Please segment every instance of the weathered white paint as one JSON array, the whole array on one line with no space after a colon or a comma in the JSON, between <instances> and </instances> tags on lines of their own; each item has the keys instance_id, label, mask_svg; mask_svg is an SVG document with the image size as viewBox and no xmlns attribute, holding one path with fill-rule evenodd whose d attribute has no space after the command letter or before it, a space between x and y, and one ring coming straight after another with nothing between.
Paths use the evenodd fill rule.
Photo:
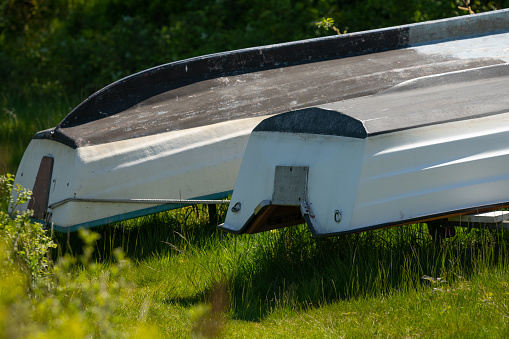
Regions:
<instances>
[{"instance_id":1,"label":"weathered white paint","mask_svg":"<svg viewBox=\"0 0 509 339\"><path fill-rule=\"evenodd\" d=\"M365 140L345 137L285 133L263 132L253 132L249 141L232 198L231 206L238 202L242 205L241 210L236 213L228 212L224 227L236 231L240 229L251 215L258 204L264 200L271 200L274 187L274 174L276 165L291 166L309 166L308 183L308 197L314 211L318 215L325 215L333 206L333 201L342 206L345 212L343 217L348 224L353 208L353 201L349 196L355 196L363 159ZM330 225L322 222L324 228Z\"/></svg>"},{"instance_id":2,"label":"weathered white paint","mask_svg":"<svg viewBox=\"0 0 509 339\"><path fill-rule=\"evenodd\" d=\"M355 203L354 217L351 224L353 228L405 220L474 207L494 204L509 201L509 173L507 169L509 165L509 112L504 114L420 128L368 138L365 155L365 159Z\"/></svg>"},{"instance_id":3,"label":"weathered white paint","mask_svg":"<svg viewBox=\"0 0 509 339\"><path fill-rule=\"evenodd\" d=\"M448 55L456 58L463 59L493 58L508 62L509 62L509 33L503 33L485 36L449 41L438 43L412 47L410 47L419 53L430 55Z\"/></svg>"},{"instance_id":4,"label":"weathered white paint","mask_svg":"<svg viewBox=\"0 0 509 339\"><path fill-rule=\"evenodd\" d=\"M186 199L201 197L232 190L233 188L250 132L263 118L258 117L227 122L180 131L174 131L151 136L74 149L57 142L34 139L27 148L16 175L16 182L29 189L33 188L40 162L43 156L52 156L55 160L49 199L49 205L70 197L91 198L142 199L146 198L161 199L165 198ZM59 227L70 227L100 219L117 217L148 208L154 204L139 204L68 202L52 211L52 222ZM26 209L25 205L17 209Z\"/></svg>"},{"instance_id":5,"label":"weathered white paint","mask_svg":"<svg viewBox=\"0 0 509 339\"><path fill-rule=\"evenodd\" d=\"M360 139L331 136L269 132L253 132L249 141L232 198L232 205L239 201L243 207L238 213L228 212L223 228L236 232L244 226L258 204L262 201L271 199L274 187L274 170L277 165L309 166L308 183L308 197L318 228L313 230L319 235L354 231L387 223L397 223L452 211L500 203L509 201L509 116L509 112L504 114L413 129ZM334 221L334 210L342 211L342 219L339 224Z\"/></svg>"}]
</instances>

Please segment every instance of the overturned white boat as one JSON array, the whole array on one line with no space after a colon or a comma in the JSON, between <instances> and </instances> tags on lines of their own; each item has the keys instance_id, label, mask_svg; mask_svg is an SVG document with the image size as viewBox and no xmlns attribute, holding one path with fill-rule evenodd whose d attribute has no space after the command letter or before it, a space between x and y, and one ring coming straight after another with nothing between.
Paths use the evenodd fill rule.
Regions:
<instances>
[{"instance_id":1,"label":"overturned white boat","mask_svg":"<svg viewBox=\"0 0 509 339\"><path fill-rule=\"evenodd\" d=\"M236 233L252 233L306 222L315 236L325 236L441 218L452 215L506 207L509 203L509 95L509 63L411 80L379 94L302 109L268 118L259 124L251 134L239 174L223 229Z\"/></svg>"},{"instance_id":2,"label":"overturned white boat","mask_svg":"<svg viewBox=\"0 0 509 339\"><path fill-rule=\"evenodd\" d=\"M502 152L504 132L492 132L493 124L503 128L507 104L506 64L509 60L509 10L464 17L216 54L163 65L120 80L94 94L75 109L55 128L37 133L27 149L17 172L16 182L34 191L32 200L19 209L34 208L34 217L61 231L71 231L154 213L188 204L226 197L235 186L232 208L241 207L237 212L229 212L224 229L243 233L258 214L256 206L283 205L294 211L295 198L306 201L313 212L341 219L341 227L354 221L354 225L339 229L317 218L315 234L327 234L414 220L424 216L412 204L398 205L407 196L423 194L422 186L431 190L450 179L450 172L433 171L434 184L409 174L427 164L454 171L459 167L439 165L461 159L444 156L453 147L470 147L465 152L475 158L474 145L487 152ZM495 194L486 200L451 200L438 212L424 212L434 214L496 205L506 201ZM297 197L275 190L275 172L281 180L306 186L305 192ZM434 160L412 161L411 139L436 146L420 149L435 156ZM465 138L465 143L450 143L449 125L463 130L476 125L469 138L452 133L450 138ZM250 150L237 180L237 176L249 136L256 126L249 148L260 151L259 161ZM474 133L499 136L497 148ZM399 211L397 220L380 213L386 209ZM356 219L354 209L371 215L372 219ZM439 205L448 199L436 201L434 195L426 195L430 205ZM304 173L298 179L288 172L295 166ZM314 196L322 191L324 204L321 208ZM432 114L433 108L454 107ZM504 156L492 156L492 160L507 161ZM413 180L419 181L423 186L406 185ZM504 183L485 176L485 182ZM465 185L459 179L449 185ZM341 200L347 191L351 200ZM336 190L321 191L325 185ZM467 88L461 85L481 81ZM367 180L367 186L358 185Z\"/></svg>"}]
</instances>

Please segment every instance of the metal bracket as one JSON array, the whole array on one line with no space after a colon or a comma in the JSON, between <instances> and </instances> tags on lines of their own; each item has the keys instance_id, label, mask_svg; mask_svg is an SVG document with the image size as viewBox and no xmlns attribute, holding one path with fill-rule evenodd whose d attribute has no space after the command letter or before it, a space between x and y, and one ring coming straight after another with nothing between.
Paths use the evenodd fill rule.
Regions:
<instances>
[{"instance_id":1,"label":"metal bracket","mask_svg":"<svg viewBox=\"0 0 509 339\"><path fill-rule=\"evenodd\" d=\"M101 203L122 203L145 204L154 204L156 205L171 204L194 205L199 204L215 204L230 203L230 200L221 200L199 199L135 199L93 198L67 198L49 205L47 208L54 209L65 204L69 202L78 202Z\"/></svg>"},{"instance_id":2,"label":"metal bracket","mask_svg":"<svg viewBox=\"0 0 509 339\"><path fill-rule=\"evenodd\" d=\"M275 170L274 185L274 190L272 198L272 204L284 206L300 206L303 201L306 201L307 197L307 185L309 166L276 166Z\"/></svg>"},{"instance_id":3,"label":"metal bracket","mask_svg":"<svg viewBox=\"0 0 509 339\"><path fill-rule=\"evenodd\" d=\"M305 201L303 201L300 205L300 209L303 216L308 226L309 227L316 232L319 230L319 226L315 218L315 216L313 212L309 203Z\"/></svg>"}]
</instances>

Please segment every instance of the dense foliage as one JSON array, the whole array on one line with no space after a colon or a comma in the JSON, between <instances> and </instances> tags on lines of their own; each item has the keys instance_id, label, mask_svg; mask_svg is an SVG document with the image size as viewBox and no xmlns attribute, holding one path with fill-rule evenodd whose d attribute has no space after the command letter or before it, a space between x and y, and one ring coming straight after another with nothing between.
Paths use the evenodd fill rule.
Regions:
<instances>
[{"instance_id":1,"label":"dense foliage","mask_svg":"<svg viewBox=\"0 0 509 339\"><path fill-rule=\"evenodd\" d=\"M30 218L32 214L31 210L20 212L16 211L9 214L5 212L8 208L13 209L17 206L26 203L30 197L31 192L23 188L18 185L14 186L14 176L8 174L0 177L0 249L5 250L9 252L5 259L12 265L14 265L28 277L30 289L39 284L50 274L50 262L47 256L48 249L56 247L51 238L47 236L45 232L40 224L30 222ZM13 189L17 198L12 197L10 194Z\"/></svg>"},{"instance_id":2,"label":"dense foliage","mask_svg":"<svg viewBox=\"0 0 509 339\"><path fill-rule=\"evenodd\" d=\"M26 203L32 193L18 185L14 186L14 177L8 174L0 176L0 277L0 338L25 338L39 336L54 338L82 338L91 336L105 338L119 338L128 336L129 331L118 332L116 316L112 311L121 303L120 290L126 286L122 275L128 268L129 262L124 259L122 250L118 249L112 253L115 259L108 267L93 261L94 244L100 235L82 230L80 236L84 243L83 254L78 257L68 254L59 257L55 265L50 256L50 249L58 247L41 224L31 222L30 217L33 211L7 213L8 209Z\"/></svg>"},{"instance_id":3,"label":"dense foliage","mask_svg":"<svg viewBox=\"0 0 509 339\"><path fill-rule=\"evenodd\" d=\"M149 2L138 0L5 0L0 3L0 74L2 90L42 93L77 94L83 97L119 78L156 65L203 54L252 46L276 43L314 37L335 32L318 29L314 23L325 17L331 17L342 32L346 30L350 32L467 14L457 6L463 4L463 0L367 0L363 1L343 0L264 0L170 1L154 0ZM485 0L471 2L472 9L477 12L509 7L509 0Z\"/></svg>"}]
</instances>

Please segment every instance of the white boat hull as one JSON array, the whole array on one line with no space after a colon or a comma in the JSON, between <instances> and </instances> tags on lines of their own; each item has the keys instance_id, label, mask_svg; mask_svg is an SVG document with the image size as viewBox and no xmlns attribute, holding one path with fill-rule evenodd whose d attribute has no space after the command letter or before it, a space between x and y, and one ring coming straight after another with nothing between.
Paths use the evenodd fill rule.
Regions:
<instances>
[{"instance_id":1,"label":"white boat hull","mask_svg":"<svg viewBox=\"0 0 509 339\"><path fill-rule=\"evenodd\" d=\"M74 149L54 141L34 139L27 149L21 162L16 180L21 186L33 188L42 157L48 156L54 159L48 202L48 207L70 198L117 199L222 199L227 198L233 188L250 132L262 118L251 118L180 131L164 133L155 136L145 137ZM183 206L178 204L165 204L161 205L102 202L87 202L71 200L50 210L52 227L61 231L72 231L82 228L91 227L176 208ZM28 203L22 206L18 206L18 210L26 209Z\"/></svg>"},{"instance_id":2,"label":"white boat hull","mask_svg":"<svg viewBox=\"0 0 509 339\"><path fill-rule=\"evenodd\" d=\"M251 134L232 197L231 206L238 206L229 210L221 229L235 233L252 233L287 226L306 221L315 236L327 236L441 218L452 215L505 207L509 201L509 102L505 97L478 107L467 105L480 114L475 118L464 117L457 121L441 121L465 113L460 103L444 104L416 118L417 106L393 101L399 93L389 93L322 106L331 110L323 110L321 120L332 125L334 117L345 117L341 112L353 112L355 119L350 117L342 124L354 126L348 131L352 136L334 135L320 127L308 127L306 120L310 115L320 113L309 110L297 111L266 120ZM490 87L495 96L509 90L508 66L498 66L502 78L489 78L483 85L481 73L490 69L479 69L471 90L484 93ZM410 98L423 97L419 82L404 85L400 91ZM385 119L402 119L408 126L399 131L387 130ZM289 172L306 168L308 178L298 177ZM457 88L454 82L436 90L455 92ZM369 106L378 119L369 118L362 114ZM437 99L438 94L429 96L421 104L420 108ZM276 167L288 168L287 174L278 177ZM439 121L419 128L421 121L433 120L432 116ZM427 92L430 79L423 79ZM468 92L468 85L461 83L462 90ZM354 122L359 122L359 134ZM305 187L302 194L297 188ZM388 126L399 126L393 122ZM494 110L493 115L485 113ZM388 111L381 115L377 112Z\"/></svg>"}]
</instances>

